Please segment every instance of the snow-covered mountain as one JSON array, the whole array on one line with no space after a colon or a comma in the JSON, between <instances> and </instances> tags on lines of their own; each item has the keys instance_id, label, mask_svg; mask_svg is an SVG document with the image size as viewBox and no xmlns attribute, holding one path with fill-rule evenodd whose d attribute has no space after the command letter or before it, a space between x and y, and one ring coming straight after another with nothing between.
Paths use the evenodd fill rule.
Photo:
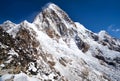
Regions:
<instances>
[{"instance_id":1,"label":"snow-covered mountain","mask_svg":"<svg viewBox=\"0 0 120 81\"><path fill-rule=\"evenodd\" d=\"M64 11L54 4L52 3L48 3L43 9L36 17L32 23L29 22L25 20L19 24L15 24L10 21L7 21L0 25L0 81L119 81L120 79L120 40L112 37L106 32L104 31L99 32L98 34L91 31L85 28L84 26L77 22L72 21L69 17Z\"/></svg>"}]
</instances>

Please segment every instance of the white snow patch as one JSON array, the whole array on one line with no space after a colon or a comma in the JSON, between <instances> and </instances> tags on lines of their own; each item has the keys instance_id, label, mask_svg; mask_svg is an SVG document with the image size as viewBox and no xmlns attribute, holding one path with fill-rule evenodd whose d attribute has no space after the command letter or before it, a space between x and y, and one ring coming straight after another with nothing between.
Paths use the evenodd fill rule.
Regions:
<instances>
[{"instance_id":1,"label":"white snow patch","mask_svg":"<svg viewBox=\"0 0 120 81\"><path fill-rule=\"evenodd\" d=\"M35 65L32 61L30 64L29 62L29 70L33 70L31 71L35 72L38 70L35 68Z\"/></svg>"},{"instance_id":2,"label":"white snow patch","mask_svg":"<svg viewBox=\"0 0 120 81\"><path fill-rule=\"evenodd\" d=\"M18 74L16 74L14 80L15 81L41 81L36 78L27 76L26 74L22 73Z\"/></svg>"},{"instance_id":3,"label":"white snow patch","mask_svg":"<svg viewBox=\"0 0 120 81\"><path fill-rule=\"evenodd\" d=\"M1 67L5 67L5 65L3 64L0 65Z\"/></svg>"},{"instance_id":4,"label":"white snow patch","mask_svg":"<svg viewBox=\"0 0 120 81\"><path fill-rule=\"evenodd\" d=\"M14 49L11 49L8 53L8 54L13 56L16 55L18 57L19 56L17 52L14 51Z\"/></svg>"},{"instance_id":5,"label":"white snow patch","mask_svg":"<svg viewBox=\"0 0 120 81\"><path fill-rule=\"evenodd\" d=\"M0 81L5 81L12 78L13 76L13 74L7 74L3 75L1 78L0 76Z\"/></svg>"}]
</instances>

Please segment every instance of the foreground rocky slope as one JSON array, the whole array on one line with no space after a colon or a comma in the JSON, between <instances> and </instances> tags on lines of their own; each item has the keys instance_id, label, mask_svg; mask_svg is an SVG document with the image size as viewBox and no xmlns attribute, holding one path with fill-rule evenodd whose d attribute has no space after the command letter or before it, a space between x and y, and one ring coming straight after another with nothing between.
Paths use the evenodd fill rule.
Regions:
<instances>
[{"instance_id":1,"label":"foreground rocky slope","mask_svg":"<svg viewBox=\"0 0 120 81\"><path fill-rule=\"evenodd\" d=\"M50 3L45 6L41 13L38 14L33 22L31 23L24 21L19 24L15 24L10 21L7 21L0 25L0 76L0 81L119 81L120 77L120 40L112 37L104 31L101 31L101 32L97 34L90 31L80 24L71 20L66 13L53 3Z\"/></svg>"}]
</instances>

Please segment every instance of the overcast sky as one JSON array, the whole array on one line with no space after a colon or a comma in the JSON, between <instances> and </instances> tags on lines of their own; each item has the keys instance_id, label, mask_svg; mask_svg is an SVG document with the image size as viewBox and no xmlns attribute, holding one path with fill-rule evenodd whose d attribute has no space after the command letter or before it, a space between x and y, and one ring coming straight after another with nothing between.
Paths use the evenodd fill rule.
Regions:
<instances>
[{"instance_id":1,"label":"overcast sky","mask_svg":"<svg viewBox=\"0 0 120 81\"><path fill-rule=\"evenodd\" d=\"M35 17L41 10L43 6L49 2L53 2L54 3L64 10L66 12L67 12L71 19L74 21L80 22L82 24L87 28L94 32L99 32L101 30L105 30L113 36L119 38L120 38L120 0L0 0L0 23L2 23L7 20L10 20L15 23L19 23L24 20L29 20L27 21L32 22Z\"/></svg>"}]
</instances>

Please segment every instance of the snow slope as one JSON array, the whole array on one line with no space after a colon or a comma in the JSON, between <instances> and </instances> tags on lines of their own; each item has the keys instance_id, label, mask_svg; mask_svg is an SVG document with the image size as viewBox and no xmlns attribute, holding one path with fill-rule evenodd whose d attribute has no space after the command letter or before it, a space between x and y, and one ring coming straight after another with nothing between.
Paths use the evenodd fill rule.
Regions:
<instances>
[{"instance_id":1,"label":"snow slope","mask_svg":"<svg viewBox=\"0 0 120 81\"><path fill-rule=\"evenodd\" d=\"M13 24L12 22L8 21L0 25L0 32L1 30L0 37L1 35L0 42L0 55L1 53L0 62L0 81L7 81L5 80L12 81L10 80L17 81L119 81L120 77L120 40L118 39L113 38L104 31L101 31L101 32L97 34L85 28L84 26L77 22L73 22L65 12L56 5L52 3L48 3L43 9L42 12L39 13L34 20L33 23L30 23L25 20L19 24Z\"/></svg>"}]
</instances>

